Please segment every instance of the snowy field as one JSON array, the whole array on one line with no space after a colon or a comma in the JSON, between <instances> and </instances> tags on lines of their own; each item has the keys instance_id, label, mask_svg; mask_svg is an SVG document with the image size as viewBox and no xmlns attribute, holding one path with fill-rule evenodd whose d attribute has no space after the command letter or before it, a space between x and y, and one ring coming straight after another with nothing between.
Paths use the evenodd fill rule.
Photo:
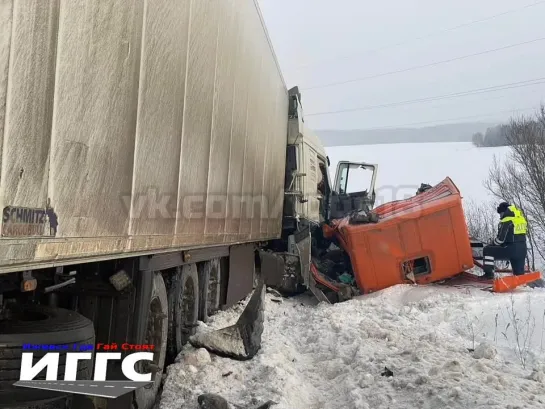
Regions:
<instances>
[{"instance_id":1,"label":"snowy field","mask_svg":"<svg viewBox=\"0 0 545 409\"><path fill-rule=\"evenodd\" d=\"M509 149L505 147L495 148L476 148L470 143L423 143L421 144L392 144L357 146L329 147L327 151L331 162L330 173L333 180L338 161L344 160L356 162L366 162L378 165L378 175L376 183L377 205L394 200L403 199L414 195L421 183L427 183L433 185L441 181L447 176L451 178L460 190L464 199L479 200L489 200L488 194L483 187L483 181L487 178L489 169L493 162L494 155L501 160Z\"/></svg>"},{"instance_id":2,"label":"snowy field","mask_svg":"<svg viewBox=\"0 0 545 409\"><path fill-rule=\"evenodd\" d=\"M197 409L197 396L202 393L220 393L236 408L247 409L258 403L272 400L277 403L272 409L309 409L506 408L545 408L545 290L522 288L511 294L493 294L474 287L418 286L404 285L335 305L318 304L308 295L275 303L267 294L265 327L262 349L254 359L244 362L211 356L204 350L196 351L189 345L179 357L179 363L169 366L159 409ZM447 176L451 177L467 199L486 200L487 196L482 187L494 154L505 155L503 148L479 150L465 143L388 145L328 148L332 167L340 160L364 161L379 164L379 203L413 195L420 182L435 184ZM218 328L233 324L244 307L239 305L231 311L222 312L212 318L208 326ZM386 367L392 376L384 376Z\"/></svg>"}]
</instances>

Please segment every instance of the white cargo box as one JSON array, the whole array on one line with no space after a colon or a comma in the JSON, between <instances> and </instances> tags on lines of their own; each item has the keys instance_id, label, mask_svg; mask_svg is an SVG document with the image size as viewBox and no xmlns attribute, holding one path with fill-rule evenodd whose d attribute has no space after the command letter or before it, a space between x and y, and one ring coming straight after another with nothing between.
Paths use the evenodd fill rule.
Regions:
<instances>
[{"instance_id":1,"label":"white cargo box","mask_svg":"<svg viewBox=\"0 0 545 409\"><path fill-rule=\"evenodd\" d=\"M288 93L255 0L22 0L0 1L0 139L1 153L0 198L3 211L0 244L0 273L85 259L117 257L121 253L137 254L263 240L280 236L288 114Z\"/></svg>"}]
</instances>

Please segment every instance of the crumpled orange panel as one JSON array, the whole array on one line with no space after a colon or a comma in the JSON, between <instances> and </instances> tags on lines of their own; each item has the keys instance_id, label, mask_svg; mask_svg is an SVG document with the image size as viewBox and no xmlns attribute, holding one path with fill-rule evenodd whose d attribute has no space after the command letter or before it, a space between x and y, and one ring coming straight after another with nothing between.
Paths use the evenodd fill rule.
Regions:
<instances>
[{"instance_id":1,"label":"crumpled orange panel","mask_svg":"<svg viewBox=\"0 0 545 409\"><path fill-rule=\"evenodd\" d=\"M349 254L357 283L362 294L377 291L397 284L410 283L406 278L402 267L402 263L426 256L430 263L430 274L416 276L416 282L422 284L444 280L473 267L473 257L459 190L448 177L431 189L408 199L387 203L378 207L373 211L381 217L378 223L358 224L350 224L348 217L332 221L329 226L323 226L324 236L328 238L336 237L343 249Z\"/></svg>"}]
</instances>

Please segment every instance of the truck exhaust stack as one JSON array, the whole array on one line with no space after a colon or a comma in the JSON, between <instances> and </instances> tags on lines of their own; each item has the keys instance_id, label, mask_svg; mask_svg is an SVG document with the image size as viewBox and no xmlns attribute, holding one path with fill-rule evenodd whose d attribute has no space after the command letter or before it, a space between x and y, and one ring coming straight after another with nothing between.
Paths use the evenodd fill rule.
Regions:
<instances>
[{"instance_id":1,"label":"truck exhaust stack","mask_svg":"<svg viewBox=\"0 0 545 409\"><path fill-rule=\"evenodd\" d=\"M234 325L214 331L199 333L191 337L189 341L194 348L204 348L215 354L239 360L248 360L254 357L261 348L261 339L264 326L264 311L265 289L264 281L260 279L259 283L247 305L238 320Z\"/></svg>"}]
</instances>

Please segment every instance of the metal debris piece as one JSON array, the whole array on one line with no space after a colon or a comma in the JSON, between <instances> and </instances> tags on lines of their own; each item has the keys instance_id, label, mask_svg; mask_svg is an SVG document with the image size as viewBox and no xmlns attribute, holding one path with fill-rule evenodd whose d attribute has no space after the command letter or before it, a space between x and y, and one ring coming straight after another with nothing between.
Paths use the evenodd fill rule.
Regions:
<instances>
[{"instance_id":1,"label":"metal debris piece","mask_svg":"<svg viewBox=\"0 0 545 409\"><path fill-rule=\"evenodd\" d=\"M194 348L204 348L213 353L218 355L240 360L247 360L253 358L261 348L262 333L264 328L264 310L265 288L263 280L260 281L251 298L235 325L214 331L199 333L191 337L189 341Z\"/></svg>"}]
</instances>

